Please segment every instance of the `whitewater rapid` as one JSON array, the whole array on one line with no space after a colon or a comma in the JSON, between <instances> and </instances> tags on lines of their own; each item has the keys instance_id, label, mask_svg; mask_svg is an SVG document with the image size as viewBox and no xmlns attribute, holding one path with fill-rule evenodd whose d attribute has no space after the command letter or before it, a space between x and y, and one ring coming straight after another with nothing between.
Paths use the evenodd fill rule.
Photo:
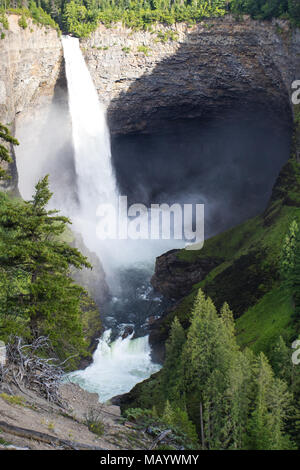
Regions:
<instances>
[{"instance_id":1,"label":"whitewater rapid","mask_svg":"<svg viewBox=\"0 0 300 470\"><path fill-rule=\"evenodd\" d=\"M115 396L129 392L135 385L159 370L161 366L152 363L148 336L133 339L132 334L123 340L121 336L116 341L110 342L111 330L106 330L100 340L98 347L93 356L93 363L84 370L74 372L69 375L70 380L78 384L89 392L98 393L100 402L105 402Z\"/></svg>"}]
</instances>

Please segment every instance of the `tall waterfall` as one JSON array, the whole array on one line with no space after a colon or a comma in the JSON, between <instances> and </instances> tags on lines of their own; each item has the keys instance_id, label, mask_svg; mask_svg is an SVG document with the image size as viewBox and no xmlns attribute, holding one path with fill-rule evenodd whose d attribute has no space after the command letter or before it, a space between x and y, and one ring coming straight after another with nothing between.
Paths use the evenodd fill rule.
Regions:
<instances>
[{"instance_id":1,"label":"tall waterfall","mask_svg":"<svg viewBox=\"0 0 300 470\"><path fill-rule=\"evenodd\" d=\"M62 41L63 45L69 96L69 107L72 125L73 142L75 158L75 166L77 177L78 195L80 208L79 213L73 218L75 227L82 233L86 245L100 256L104 262L106 246L102 247L96 236L96 212L98 204L103 203L116 204L117 198L116 182L111 162L110 139L104 107L99 101L97 91L93 82L81 51L78 38L64 37Z\"/></svg>"}]
</instances>

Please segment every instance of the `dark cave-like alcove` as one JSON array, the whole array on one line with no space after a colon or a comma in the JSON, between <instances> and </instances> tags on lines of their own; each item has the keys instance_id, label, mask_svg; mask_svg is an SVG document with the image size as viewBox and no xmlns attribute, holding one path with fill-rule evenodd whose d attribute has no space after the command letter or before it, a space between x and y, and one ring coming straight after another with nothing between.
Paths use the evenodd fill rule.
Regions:
<instances>
[{"instance_id":1,"label":"dark cave-like alcove","mask_svg":"<svg viewBox=\"0 0 300 470\"><path fill-rule=\"evenodd\" d=\"M112 158L121 193L128 196L130 203L141 203L204 202L206 207L206 236L211 235L259 213L265 208L277 175L289 156L292 127L292 115L287 86L282 73L276 64L270 50L263 48L255 35L238 32L229 40L226 34L222 40L212 32L200 34L196 32L190 34L184 43L180 44L175 54L164 58L153 69L134 81L112 101L108 109L109 124L112 134Z\"/></svg>"},{"instance_id":2,"label":"dark cave-like alcove","mask_svg":"<svg viewBox=\"0 0 300 470\"><path fill-rule=\"evenodd\" d=\"M241 110L240 113L228 113L220 120L189 119L163 122L159 131L146 134L137 134L112 136L112 153L115 170L121 193L128 196L129 203L140 202L149 205L153 203L205 203L206 219L206 237L236 224L262 211L266 205L276 178L282 166L289 157L291 129L288 125L275 126L271 115L260 110L256 113Z\"/></svg>"}]
</instances>

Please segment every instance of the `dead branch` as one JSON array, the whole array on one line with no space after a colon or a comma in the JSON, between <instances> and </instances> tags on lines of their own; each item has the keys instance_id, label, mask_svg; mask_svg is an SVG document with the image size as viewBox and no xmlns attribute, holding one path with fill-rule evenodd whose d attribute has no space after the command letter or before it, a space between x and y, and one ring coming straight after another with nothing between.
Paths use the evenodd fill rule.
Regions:
<instances>
[{"instance_id":1,"label":"dead branch","mask_svg":"<svg viewBox=\"0 0 300 470\"><path fill-rule=\"evenodd\" d=\"M34 391L51 402L65 408L65 405L60 398L59 387L64 374L64 370L55 358L42 358L37 354L41 352L50 351L50 344L47 337L40 337L34 340L32 344L24 344L22 338L14 336L6 347L6 364L0 366L0 387L4 386L8 387L13 384L19 388L25 394L24 388Z\"/></svg>"},{"instance_id":2,"label":"dead branch","mask_svg":"<svg viewBox=\"0 0 300 470\"><path fill-rule=\"evenodd\" d=\"M153 450L168 434L172 432L170 429L164 431L158 436L157 437L153 442L149 448L149 450Z\"/></svg>"}]
</instances>

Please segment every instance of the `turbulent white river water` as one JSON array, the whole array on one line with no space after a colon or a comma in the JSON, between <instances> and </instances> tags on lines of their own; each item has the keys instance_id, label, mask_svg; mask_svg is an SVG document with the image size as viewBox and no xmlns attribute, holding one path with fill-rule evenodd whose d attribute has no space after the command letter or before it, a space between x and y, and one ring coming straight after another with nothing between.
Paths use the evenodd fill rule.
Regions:
<instances>
[{"instance_id":1,"label":"turbulent white river water","mask_svg":"<svg viewBox=\"0 0 300 470\"><path fill-rule=\"evenodd\" d=\"M77 383L85 389L89 391L98 393L100 401L104 402L117 395L125 393L131 390L135 384L149 377L150 375L159 370L160 366L152 363L150 355L150 350L148 336L132 339L132 335L124 339L120 337L110 344L110 337L111 331L107 330L100 339L98 347L94 355L92 364L84 370L71 373L69 377L73 382Z\"/></svg>"}]
</instances>

